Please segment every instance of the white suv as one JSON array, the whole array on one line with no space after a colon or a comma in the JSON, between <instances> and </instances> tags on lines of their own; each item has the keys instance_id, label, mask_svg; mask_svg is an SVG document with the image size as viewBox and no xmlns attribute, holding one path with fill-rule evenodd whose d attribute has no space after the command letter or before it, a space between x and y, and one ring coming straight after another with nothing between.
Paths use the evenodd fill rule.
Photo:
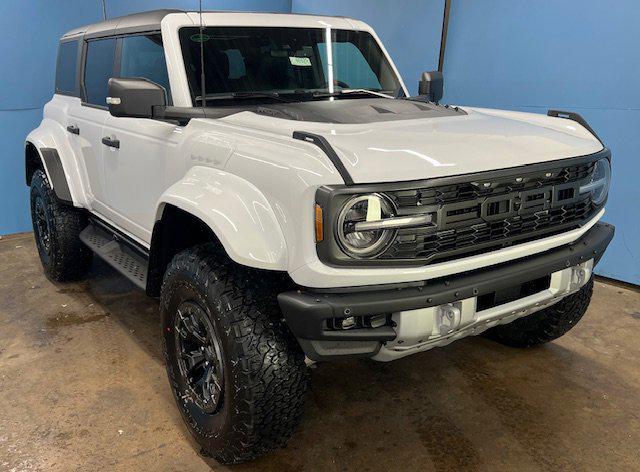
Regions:
<instances>
[{"instance_id":1,"label":"white suv","mask_svg":"<svg viewBox=\"0 0 640 472\"><path fill-rule=\"evenodd\" d=\"M184 12L161 10L117 18L70 31L60 40L55 95L45 107L42 123L26 137L26 174L38 250L47 275L55 281L75 280L87 272L94 252L151 295L160 297L163 338L170 384L187 425L206 451L225 464L251 459L285 443L301 416L307 381L305 362L360 357L389 361L486 331L490 338L512 346L530 346L553 340L568 331L586 311L592 292L591 272L613 236L614 228L601 222L610 181L610 153L580 115L555 111L542 115L441 105L442 75L436 72L422 74L419 95L411 98L389 55L369 25L349 18L275 14Z\"/></svg>"}]
</instances>

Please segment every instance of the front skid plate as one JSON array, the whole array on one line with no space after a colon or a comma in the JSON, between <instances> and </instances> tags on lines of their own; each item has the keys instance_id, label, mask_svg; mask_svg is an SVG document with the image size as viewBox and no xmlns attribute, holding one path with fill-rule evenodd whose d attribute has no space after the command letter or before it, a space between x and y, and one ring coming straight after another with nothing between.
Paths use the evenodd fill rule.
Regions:
<instances>
[{"instance_id":1,"label":"front skid plate","mask_svg":"<svg viewBox=\"0 0 640 472\"><path fill-rule=\"evenodd\" d=\"M551 274L549 288L526 297L476 312L478 296L454 302L458 315L452 330L444 329L438 318L438 307L431 307L423 309L394 313L392 317L396 324L397 338L383 345L373 359L380 361L391 361L415 353L447 345L454 341L468 336L477 335L492 327L501 324L506 324L552 305L567 296L580 290L591 278L594 262L592 259L581 264L558 271Z\"/></svg>"}]
</instances>

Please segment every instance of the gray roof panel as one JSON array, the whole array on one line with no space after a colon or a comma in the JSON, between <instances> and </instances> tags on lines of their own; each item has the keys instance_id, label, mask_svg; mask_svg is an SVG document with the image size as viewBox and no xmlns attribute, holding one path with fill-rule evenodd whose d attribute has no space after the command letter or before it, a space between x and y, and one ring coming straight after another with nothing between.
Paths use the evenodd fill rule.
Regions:
<instances>
[{"instance_id":1,"label":"gray roof panel","mask_svg":"<svg viewBox=\"0 0 640 472\"><path fill-rule=\"evenodd\" d=\"M113 18L74 29L65 33L62 38L64 39L82 34L87 38L93 38L118 34L123 34L159 30L162 19L167 15L171 13L179 13L184 12L181 10L164 9L144 12Z\"/></svg>"},{"instance_id":2,"label":"gray roof panel","mask_svg":"<svg viewBox=\"0 0 640 472\"><path fill-rule=\"evenodd\" d=\"M187 13L183 10L173 9L159 9L117 17L73 29L64 34L61 39L65 40L77 37L83 35L86 39L123 34L142 32L155 31L159 30L162 19L169 14L174 13ZM202 13L224 13L221 11L205 11ZM318 15L310 15L302 14L305 16L320 16ZM341 16L335 16L341 18L346 18Z\"/></svg>"}]
</instances>

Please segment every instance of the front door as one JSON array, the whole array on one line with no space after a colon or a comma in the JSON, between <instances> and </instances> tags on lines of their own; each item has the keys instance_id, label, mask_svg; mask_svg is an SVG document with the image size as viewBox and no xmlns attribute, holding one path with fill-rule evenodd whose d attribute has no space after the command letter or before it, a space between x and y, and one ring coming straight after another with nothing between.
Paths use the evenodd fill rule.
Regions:
<instances>
[{"instance_id":1,"label":"front door","mask_svg":"<svg viewBox=\"0 0 640 472\"><path fill-rule=\"evenodd\" d=\"M167 158L171 140L177 125L156 120L148 119L114 117L109 115L106 120L103 130L103 165L107 191L107 203L111 213L109 217L115 224L145 242L149 243L155 219L156 204L162 193L170 184L166 179ZM118 77L141 77L146 78L164 87L168 95L167 100L171 99L168 76L161 35L153 34L127 36L120 38L120 57L116 59L116 69Z\"/></svg>"}]
</instances>

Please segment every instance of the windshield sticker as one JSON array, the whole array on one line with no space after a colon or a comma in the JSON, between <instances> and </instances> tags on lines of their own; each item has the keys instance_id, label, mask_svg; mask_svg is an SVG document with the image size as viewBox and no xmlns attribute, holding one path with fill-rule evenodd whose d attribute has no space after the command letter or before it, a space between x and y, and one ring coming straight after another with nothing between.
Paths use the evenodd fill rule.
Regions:
<instances>
[{"instance_id":1,"label":"windshield sticker","mask_svg":"<svg viewBox=\"0 0 640 472\"><path fill-rule=\"evenodd\" d=\"M190 39L191 41L200 43L201 42L207 42L210 38L210 36L206 34L203 33L202 35L198 33L191 36Z\"/></svg>"},{"instance_id":2,"label":"windshield sticker","mask_svg":"<svg viewBox=\"0 0 640 472\"><path fill-rule=\"evenodd\" d=\"M290 58L289 56L290 63L294 66L306 67L310 67L312 65L311 62L310 58L306 57L301 57L291 56Z\"/></svg>"}]
</instances>

